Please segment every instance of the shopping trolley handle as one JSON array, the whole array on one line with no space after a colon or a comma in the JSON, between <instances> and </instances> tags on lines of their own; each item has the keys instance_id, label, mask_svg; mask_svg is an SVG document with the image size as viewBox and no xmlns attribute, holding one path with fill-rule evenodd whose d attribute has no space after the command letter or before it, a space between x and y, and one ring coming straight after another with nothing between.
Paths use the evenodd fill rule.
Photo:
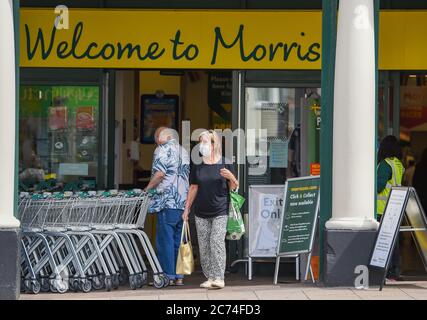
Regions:
<instances>
[{"instance_id":1,"label":"shopping trolley handle","mask_svg":"<svg viewBox=\"0 0 427 320\"><path fill-rule=\"evenodd\" d=\"M125 196L128 197L134 197L138 194L133 190L128 190L125 192Z\"/></svg>"},{"instance_id":2,"label":"shopping trolley handle","mask_svg":"<svg viewBox=\"0 0 427 320\"><path fill-rule=\"evenodd\" d=\"M62 193L55 193L53 196L53 198L57 200L61 200L64 199L64 194Z\"/></svg>"},{"instance_id":3,"label":"shopping trolley handle","mask_svg":"<svg viewBox=\"0 0 427 320\"><path fill-rule=\"evenodd\" d=\"M119 194L119 190L115 189L111 189L110 191L109 189L109 193L113 196L117 196Z\"/></svg>"},{"instance_id":4,"label":"shopping trolley handle","mask_svg":"<svg viewBox=\"0 0 427 320\"><path fill-rule=\"evenodd\" d=\"M89 197L89 193L87 192L82 191L84 192L79 192L78 195L79 198L85 199Z\"/></svg>"},{"instance_id":5,"label":"shopping trolley handle","mask_svg":"<svg viewBox=\"0 0 427 320\"><path fill-rule=\"evenodd\" d=\"M43 195L35 193L33 195L32 193L31 199L34 200L40 200L44 198Z\"/></svg>"},{"instance_id":6,"label":"shopping trolley handle","mask_svg":"<svg viewBox=\"0 0 427 320\"><path fill-rule=\"evenodd\" d=\"M103 197L110 197L111 195L112 194L108 191L104 191L101 195Z\"/></svg>"}]
</instances>

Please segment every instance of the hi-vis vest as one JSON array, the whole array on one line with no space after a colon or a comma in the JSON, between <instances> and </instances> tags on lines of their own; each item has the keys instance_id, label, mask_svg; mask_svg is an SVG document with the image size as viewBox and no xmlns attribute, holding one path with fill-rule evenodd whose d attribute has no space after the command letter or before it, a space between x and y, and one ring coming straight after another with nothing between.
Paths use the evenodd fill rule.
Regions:
<instances>
[{"instance_id":1,"label":"hi-vis vest","mask_svg":"<svg viewBox=\"0 0 427 320\"><path fill-rule=\"evenodd\" d=\"M398 158L392 157L394 158L386 158L385 160L392 170L392 176L390 180L388 180L386 186L381 193L377 194L377 214L381 216L384 212L387 200L389 195L391 191L391 186L401 186L403 175L405 170L401 162Z\"/></svg>"}]
</instances>

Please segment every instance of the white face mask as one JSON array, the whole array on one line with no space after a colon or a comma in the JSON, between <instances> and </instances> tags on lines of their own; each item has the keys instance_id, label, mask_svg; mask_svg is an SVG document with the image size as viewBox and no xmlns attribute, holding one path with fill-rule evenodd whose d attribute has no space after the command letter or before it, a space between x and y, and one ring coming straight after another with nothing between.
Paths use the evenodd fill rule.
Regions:
<instances>
[{"instance_id":1,"label":"white face mask","mask_svg":"<svg viewBox=\"0 0 427 320\"><path fill-rule=\"evenodd\" d=\"M211 154L211 148L210 144L206 143L201 143L199 149L201 154L205 157L209 157Z\"/></svg>"}]
</instances>

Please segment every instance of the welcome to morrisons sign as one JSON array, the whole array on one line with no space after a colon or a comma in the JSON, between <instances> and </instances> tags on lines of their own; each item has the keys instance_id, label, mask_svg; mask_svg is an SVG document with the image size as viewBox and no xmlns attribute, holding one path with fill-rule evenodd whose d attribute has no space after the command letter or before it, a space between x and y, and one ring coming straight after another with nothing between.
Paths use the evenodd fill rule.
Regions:
<instances>
[{"instance_id":1,"label":"welcome to morrisons sign","mask_svg":"<svg viewBox=\"0 0 427 320\"><path fill-rule=\"evenodd\" d=\"M228 69L321 69L321 11L246 11L216 10L212 11L190 10L143 10L69 9L66 18L66 28L59 28L55 21L58 15L53 9L22 9L20 24L21 49L21 67L143 68ZM416 43L416 50L411 54L407 49L416 41L418 33L427 29L427 14L408 17L408 12L400 12L397 17L395 12L383 12L380 19L380 68L401 69L420 69L423 64L427 70L427 60L416 56L420 46L425 46L427 51L427 44ZM382 49L390 46L389 32L394 32L392 39L403 41L403 46L392 46L393 50L382 56ZM394 30L395 24L399 21L399 27L406 23L406 29L413 30L412 35L402 34L401 29Z\"/></svg>"}]
</instances>

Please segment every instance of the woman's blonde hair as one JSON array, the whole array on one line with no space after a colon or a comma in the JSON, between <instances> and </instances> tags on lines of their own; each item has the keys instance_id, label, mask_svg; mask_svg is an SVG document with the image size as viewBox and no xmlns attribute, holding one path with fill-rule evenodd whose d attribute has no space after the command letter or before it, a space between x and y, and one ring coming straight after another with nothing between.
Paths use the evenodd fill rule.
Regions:
<instances>
[{"instance_id":1,"label":"woman's blonde hair","mask_svg":"<svg viewBox=\"0 0 427 320\"><path fill-rule=\"evenodd\" d=\"M199 142L202 136L207 136L209 139L214 148L214 155L218 157L218 156L221 157L222 155L222 146L221 139L217 132L211 129L212 130L207 130L202 132L199 136Z\"/></svg>"}]
</instances>

